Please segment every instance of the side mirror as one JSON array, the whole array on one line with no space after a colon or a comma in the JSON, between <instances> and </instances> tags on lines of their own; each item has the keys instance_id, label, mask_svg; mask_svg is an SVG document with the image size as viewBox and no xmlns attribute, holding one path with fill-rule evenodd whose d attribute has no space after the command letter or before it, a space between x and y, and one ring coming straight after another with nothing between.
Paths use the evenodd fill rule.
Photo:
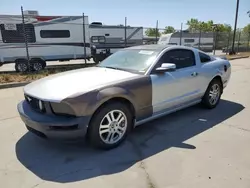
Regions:
<instances>
[{"instance_id":1,"label":"side mirror","mask_svg":"<svg viewBox=\"0 0 250 188\"><path fill-rule=\"evenodd\" d=\"M175 71L176 67L176 65L171 63L162 63L161 67L156 68L155 71L157 73L162 73Z\"/></svg>"}]
</instances>

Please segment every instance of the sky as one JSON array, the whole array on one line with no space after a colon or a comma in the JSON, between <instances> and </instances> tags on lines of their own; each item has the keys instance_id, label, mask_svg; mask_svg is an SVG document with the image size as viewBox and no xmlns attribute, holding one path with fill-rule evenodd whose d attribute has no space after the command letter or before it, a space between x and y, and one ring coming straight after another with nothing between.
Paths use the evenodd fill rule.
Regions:
<instances>
[{"instance_id":1,"label":"sky","mask_svg":"<svg viewBox=\"0 0 250 188\"><path fill-rule=\"evenodd\" d=\"M180 29L181 23L183 23L183 27L185 30L187 21L191 18L197 18L198 20L205 21L212 20L216 23L229 24L234 27L235 12L236 10L236 0L70 0L42 0L38 1L34 0L0 0L0 14L20 14L20 8L22 5L24 10L37 10L40 15L82 15L82 12L89 17L89 22L97 21L107 25L113 25L124 24L125 17L127 17L127 24L131 26L156 27L156 20L158 20L159 28L163 28L166 26L172 26L176 29ZM237 28L241 28L250 23L250 18L247 14L247 11L250 10L250 0L240 0L238 20Z\"/></svg>"}]
</instances>

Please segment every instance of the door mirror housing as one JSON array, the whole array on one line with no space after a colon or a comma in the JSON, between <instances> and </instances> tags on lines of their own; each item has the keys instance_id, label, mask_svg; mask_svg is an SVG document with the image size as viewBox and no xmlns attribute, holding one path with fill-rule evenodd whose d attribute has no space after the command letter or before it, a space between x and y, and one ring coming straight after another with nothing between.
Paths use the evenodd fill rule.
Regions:
<instances>
[{"instance_id":1,"label":"door mirror housing","mask_svg":"<svg viewBox=\"0 0 250 188\"><path fill-rule=\"evenodd\" d=\"M176 70L176 65L171 63L162 63L161 67L156 68L155 71L156 73L160 73L171 72Z\"/></svg>"}]
</instances>

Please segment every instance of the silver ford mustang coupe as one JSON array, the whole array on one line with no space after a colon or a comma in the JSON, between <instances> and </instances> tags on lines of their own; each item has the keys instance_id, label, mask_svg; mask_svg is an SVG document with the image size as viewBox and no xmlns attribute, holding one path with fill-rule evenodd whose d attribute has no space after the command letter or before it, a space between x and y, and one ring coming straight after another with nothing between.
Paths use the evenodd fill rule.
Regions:
<instances>
[{"instance_id":1,"label":"silver ford mustang coupe","mask_svg":"<svg viewBox=\"0 0 250 188\"><path fill-rule=\"evenodd\" d=\"M93 146L104 149L110 149L115 147L122 143L131 130L136 126L170 113L196 104L201 103L207 108L211 109L217 106L224 89L228 84L231 74L231 66L228 60L212 56L194 48L182 46L152 45L143 45L123 49L118 51L107 58L95 67L85 68L56 74L33 82L24 87L24 94L25 100L21 101L17 107L21 118L29 131L41 137L70 140L85 137Z\"/></svg>"}]
</instances>

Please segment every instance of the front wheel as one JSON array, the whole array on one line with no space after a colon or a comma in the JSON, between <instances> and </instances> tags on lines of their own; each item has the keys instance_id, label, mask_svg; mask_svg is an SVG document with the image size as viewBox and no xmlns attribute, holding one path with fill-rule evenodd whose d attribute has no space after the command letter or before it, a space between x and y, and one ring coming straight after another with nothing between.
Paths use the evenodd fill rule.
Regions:
<instances>
[{"instance_id":1,"label":"front wheel","mask_svg":"<svg viewBox=\"0 0 250 188\"><path fill-rule=\"evenodd\" d=\"M117 102L115 103L111 103L101 108L94 116L91 121L88 133L88 137L91 144L96 147L98 148L105 149L111 149L121 144L125 139L131 129L132 125L132 117L131 113L126 105L125 105L121 103Z\"/></svg>"},{"instance_id":2,"label":"front wheel","mask_svg":"<svg viewBox=\"0 0 250 188\"><path fill-rule=\"evenodd\" d=\"M220 81L218 79L214 79L209 85L204 96L203 95L202 103L204 106L210 109L215 108L218 104L220 100L222 92L222 88L223 88Z\"/></svg>"}]
</instances>

